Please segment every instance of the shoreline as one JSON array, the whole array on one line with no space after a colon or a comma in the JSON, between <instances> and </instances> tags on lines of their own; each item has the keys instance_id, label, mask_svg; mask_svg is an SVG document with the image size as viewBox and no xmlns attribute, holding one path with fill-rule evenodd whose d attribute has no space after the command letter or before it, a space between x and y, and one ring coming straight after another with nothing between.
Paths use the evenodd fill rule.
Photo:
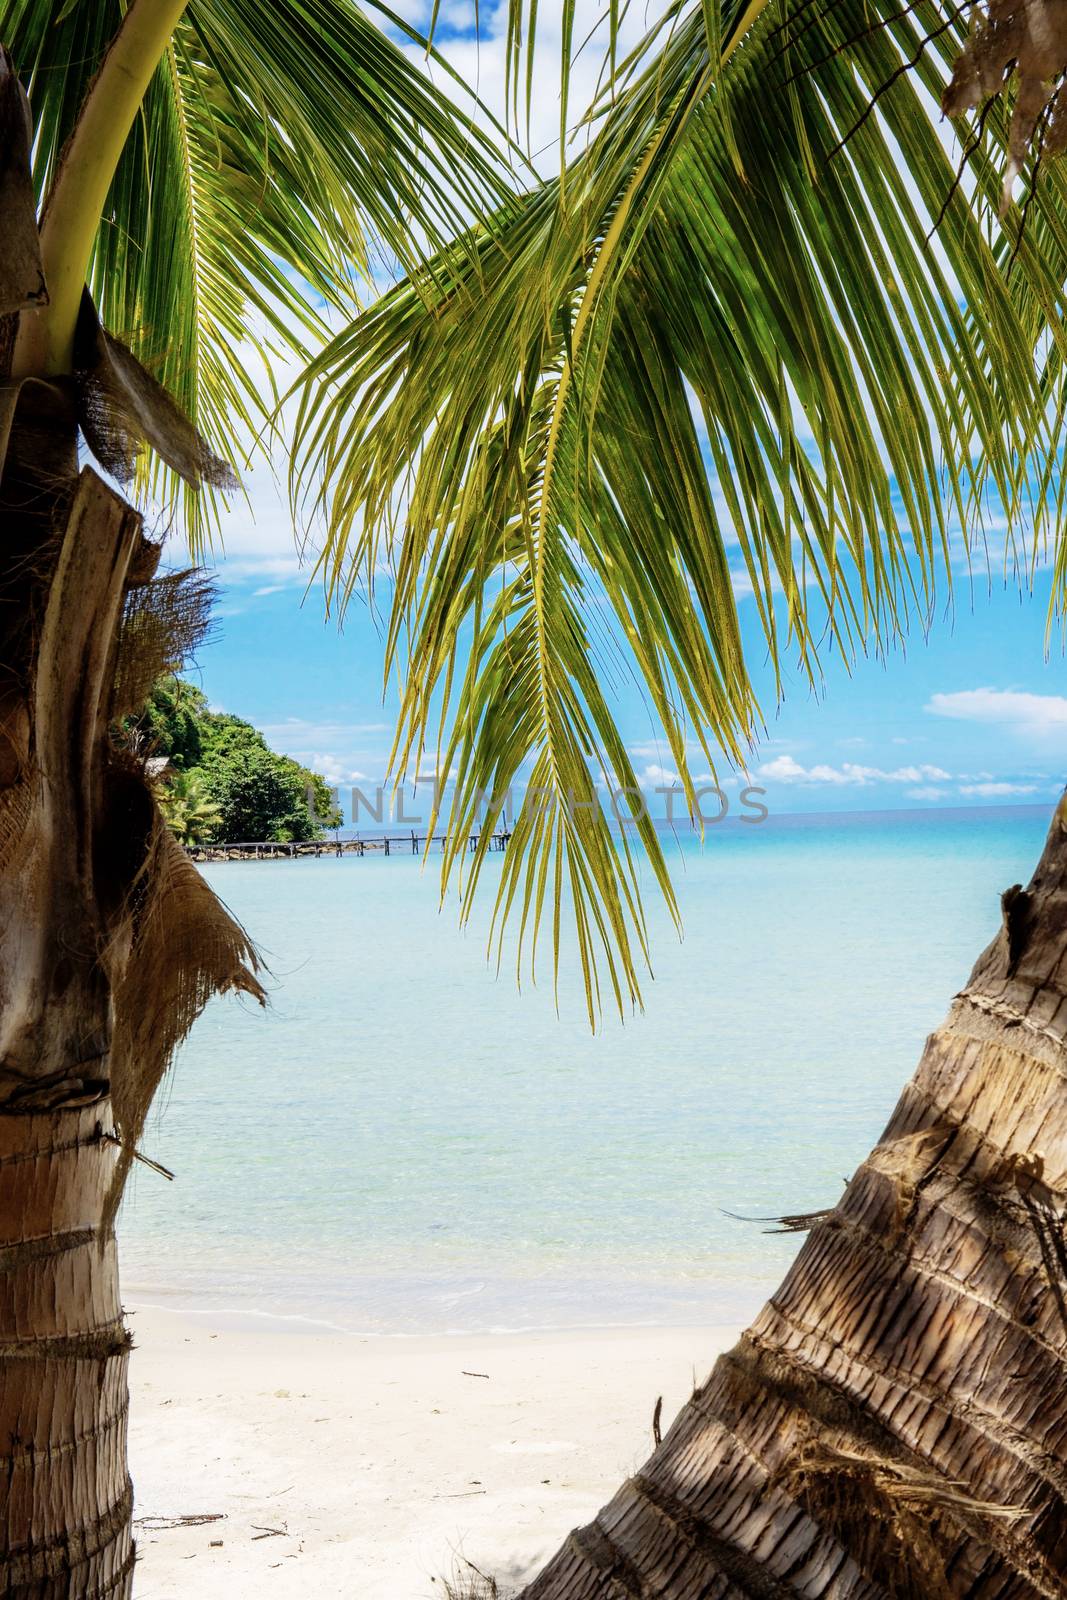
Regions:
<instances>
[{"instance_id":1,"label":"shoreline","mask_svg":"<svg viewBox=\"0 0 1067 1600\"><path fill-rule=\"evenodd\" d=\"M687 1331L748 1326L777 1285L770 1278L754 1296L720 1314L663 1319L654 1317L611 1320L609 1316L593 1314L588 1321L565 1321L509 1325L398 1327L371 1328L347 1325L324 1314L272 1310L238 1305L168 1303L133 1292L125 1299L127 1317L138 1315L143 1319L179 1318L218 1333L274 1337L303 1337L363 1344L400 1344L519 1339L613 1338L628 1335L682 1334Z\"/></svg>"},{"instance_id":2,"label":"shoreline","mask_svg":"<svg viewBox=\"0 0 1067 1600\"><path fill-rule=\"evenodd\" d=\"M139 1555L134 1600L293 1600L313 1592L323 1600L442 1600L442 1579L460 1572L465 1558L498 1580L503 1598L531 1577L571 1528L588 1520L652 1448L651 1419L657 1397L663 1395L664 1429L719 1354L736 1340L741 1324L502 1333L367 1335L264 1325L235 1327L211 1312L189 1314L134 1301L127 1308L135 1344L131 1367L130 1446Z\"/></svg>"},{"instance_id":3,"label":"shoreline","mask_svg":"<svg viewBox=\"0 0 1067 1600\"><path fill-rule=\"evenodd\" d=\"M789 1262L785 1259L770 1270L750 1271L743 1283L727 1272L652 1277L619 1271L503 1275L489 1270L474 1275L461 1266L454 1271L367 1274L357 1270L328 1277L324 1271L295 1273L284 1283L278 1268L268 1276L255 1264L227 1279L213 1266L186 1280L178 1269L167 1283L129 1263L122 1279L125 1304L149 1313L186 1316L198 1324L239 1333L275 1333L374 1341L615 1333L747 1325L774 1290Z\"/></svg>"}]
</instances>

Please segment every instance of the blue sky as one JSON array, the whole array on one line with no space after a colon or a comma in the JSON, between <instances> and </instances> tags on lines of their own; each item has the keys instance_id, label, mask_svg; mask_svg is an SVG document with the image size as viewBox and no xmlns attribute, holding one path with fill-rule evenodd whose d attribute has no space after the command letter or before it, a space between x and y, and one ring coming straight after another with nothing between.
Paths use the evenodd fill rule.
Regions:
<instances>
[{"instance_id":1,"label":"blue sky","mask_svg":"<svg viewBox=\"0 0 1067 1600\"><path fill-rule=\"evenodd\" d=\"M795 672L787 678L784 701L778 708L751 597L738 602L768 729L748 769L777 812L1051 802L1067 778L1067 665L1057 640L1047 661L1044 644L1048 578L1042 575L1032 595L981 578L958 580L954 605L939 616L927 641L917 634L884 661L860 659L849 673L840 661L827 659L825 681L816 695ZM300 570L281 498L267 485L255 483L251 511L234 507L223 526L227 548L215 558L220 590L215 636L201 651L193 673L214 704L252 720L277 747L324 771L333 783L372 785L385 775L396 694L383 696L381 629L362 602L354 602L341 628L325 618L322 597ZM669 753L637 688L620 684L618 718L638 771L651 790L671 780Z\"/></svg>"},{"instance_id":2,"label":"blue sky","mask_svg":"<svg viewBox=\"0 0 1067 1600\"><path fill-rule=\"evenodd\" d=\"M1049 575L1040 572L1032 595L981 574L958 577L954 605L939 615L928 642L917 635L885 661L859 660L849 673L841 662L827 659L824 683L816 695L795 675L787 679L784 703L777 705L752 598L738 599L751 667L766 718L766 735L750 762L751 779L767 789L767 802L776 812L1052 802L1067 775L1067 665L1056 636L1050 660L1044 657ZM216 636L202 651L194 674L214 704L252 720L273 743L345 786L384 778L396 697L383 697L381 632L362 604L352 605L342 630L324 619L323 601L300 570L284 498L264 468L246 477L250 504L235 504L223 521L223 550L216 555L220 592ZM502 102L504 3L481 5L481 39L473 39L473 0L442 0L439 41L461 73L491 102ZM671 782L670 759L636 687L621 684L617 701L620 724L638 771L650 788ZM531 145L554 161L553 141L558 139L558 100L540 92L535 97ZM541 26L539 83L558 84L559 18L546 6ZM572 105L584 104L596 81L601 59L594 42L581 56L572 86ZM578 0L574 37L581 38L601 8L597 0ZM426 26L428 0L403 0L398 9L415 26ZM635 34L645 12L637 7L627 26Z\"/></svg>"}]
</instances>

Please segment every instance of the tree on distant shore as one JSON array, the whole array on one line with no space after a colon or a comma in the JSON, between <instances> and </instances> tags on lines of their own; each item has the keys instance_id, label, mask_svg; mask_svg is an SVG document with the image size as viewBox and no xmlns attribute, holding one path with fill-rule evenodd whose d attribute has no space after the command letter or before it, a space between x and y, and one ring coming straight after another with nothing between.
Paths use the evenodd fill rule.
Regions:
<instances>
[{"instance_id":1,"label":"tree on distant shore","mask_svg":"<svg viewBox=\"0 0 1067 1600\"><path fill-rule=\"evenodd\" d=\"M184 769L200 766L202 758L201 729L203 719L209 714L206 696L198 687L170 672L156 681L143 707L126 721L126 730L132 744L148 756L165 755L175 768Z\"/></svg>"},{"instance_id":2,"label":"tree on distant shore","mask_svg":"<svg viewBox=\"0 0 1067 1600\"><path fill-rule=\"evenodd\" d=\"M177 769L167 778L159 795L160 807L165 821L179 843L189 848L197 848L211 842L220 819L220 809L208 790L202 769L194 767L185 770Z\"/></svg>"},{"instance_id":3,"label":"tree on distant shore","mask_svg":"<svg viewBox=\"0 0 1067 1600\"><path fill-rule=\"evenodd\" d=\"M181 804L167 804L176 791L174 779L165 780L162 810L181 842L226 844L253 841L306 841L321 838L324 827L338 827L344 819L324 776L271 749L261 731L234 714L212 711L199 688L171 674L157 681L141 714L130 722L130 735L148 755L165 756L178 770L197 777L197 791L211 807L211 819L199 827L195 842L185 837L185 813Z\"/></svg>"},{"instance_id":4,"label":"tree on distant shore","mask_svg":"<svg viewBox=\"0 0 1067 1600\"><path fill-rule=\"evenodd\" d=\"M200 718L201 759L207 785L221 811L216 838L219 843L258 840L299 841L320 838L324 827L338 827L344 818L323 775L301 765L294 758L271 751L263 735L246 721L233 714L208 712Z\"/></svg>"},{"instance_id":5,"label":"tree on distant shore","mask_svg":"<svg viewBox=\"0 0 1067 1600\"><path fill-rule=\"evenodd\" d=\"M309 774L288 758L279 757L258 741L234 749L215 764L201 768L205 789L216 809L217 821L212 833L212 842L225 843L265 840L304 841L321 837L322 830L309 808Z\"/></svg>"}]
</instances>

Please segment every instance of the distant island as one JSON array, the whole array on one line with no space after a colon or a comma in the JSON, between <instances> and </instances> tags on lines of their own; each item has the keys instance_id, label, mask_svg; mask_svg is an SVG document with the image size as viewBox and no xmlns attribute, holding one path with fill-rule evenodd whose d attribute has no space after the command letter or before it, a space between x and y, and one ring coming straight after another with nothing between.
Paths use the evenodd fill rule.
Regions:
<instances>
[{"instance_id":1,"label":"distant island","mask_svg":"<svg viewBox=\"0 0 1067 1600\"><path fill-rule=\"evenodd\" d=\"M172 830L181 843L192 849L247 841L302 842L321 839L325 829L339 826L343 819L326 779L285 755L272 750L261 732L248 722L227 712L212 711L202 690L187 681L170 674L157 682L142 713L126 722L127 734L156 776L160 805Z\"/></svg>"}]
</instances>

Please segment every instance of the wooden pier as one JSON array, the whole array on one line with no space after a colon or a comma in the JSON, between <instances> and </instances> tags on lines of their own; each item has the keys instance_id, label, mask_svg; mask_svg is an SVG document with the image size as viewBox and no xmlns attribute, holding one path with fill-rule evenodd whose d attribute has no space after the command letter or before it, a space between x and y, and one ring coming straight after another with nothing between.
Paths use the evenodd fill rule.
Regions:
<instances>
[{"instance_id":1,"label":"wooden pier","mask_svg":"<svg viewBox=\"0 0 1067 1600\"><path fill-rule=\"evenodd\" d=\"M420 856L428 845L446 847L447 834L436 834L431 837L412 831L402 834L376 834L352 838L326 838L314 841L296 842L257 841L187 848L187 854L198 863L255 860L290 860L310 857L339 859L345 856L361 857L378 853L386 857L399 854ZM488 850L504 851L512 833L502 830L490 835ZM466 848L472 854L477 848L482 835L473 832L468 838Z\"/></svg>"}]
</instances>

